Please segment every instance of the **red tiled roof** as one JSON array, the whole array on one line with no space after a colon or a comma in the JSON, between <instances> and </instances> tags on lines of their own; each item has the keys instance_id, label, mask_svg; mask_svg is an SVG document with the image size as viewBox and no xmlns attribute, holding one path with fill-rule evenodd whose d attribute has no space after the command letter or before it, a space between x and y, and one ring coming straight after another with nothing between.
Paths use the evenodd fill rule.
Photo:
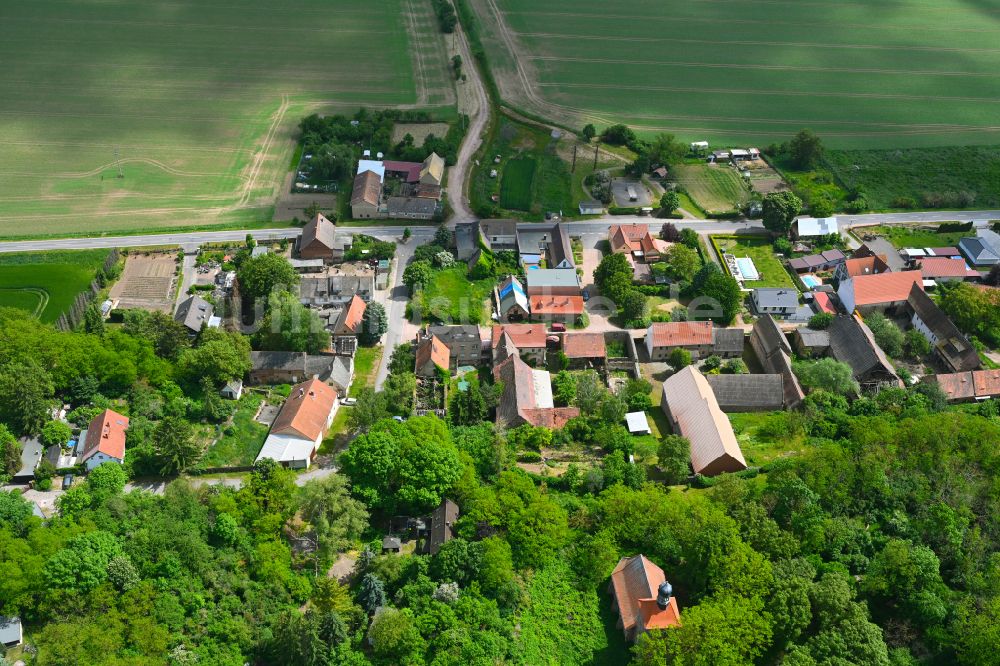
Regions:
<instances>
[{"instance_id":1,"label":"red tiled roof","mask_svg":"<svg viewBox=\"0 0 1000 666\"><path fill-rule=\"evenodd\" d=\"M865 257L848 259L843 263L848 274L852 277L890 272L890 268L881 256L874 255Z\"/></svg>"},{"instance_id":2,"label":"red tiled roof","mask_svg":"<svg viewBox=\"0 0 1000 666\"><path fill-rule=\"evenodd\" d=\"M627 248L629 251L642 250L642 241L644 237L649 235L648 225L634 224L627 225L614 225L609 228L608 234L611 247L615 253Z\"/></svg>"},{"instance_id":3,"label":"red tiled roof","mask_svg":"<svg viewBox=\"0 0 1000 666\"><path fill-rule=\"evenodd\" d=\"M361 297L355 294L338 320L335 333L345 335L357 333L366 309L366 303Z\"/></svg>"},{"instance_id":4,"label":"red tiled roof","mask_svg":"<svg viewBox=\"0 0 1000 666\"><path fill-rule=\"evenodd\" d=\"M283 404L269 431L273 434L296 434L313 441L325 434L328 418L334 407L337 397L335 389L317 379L312 379L292 387L289 396Z\"/></svg>"},{"instance_id":5,"label":"red tiled roof","mask_svg":"<svg viewBox=\"0 0 1000 666\"><path fill-rule=\"evenodd\" d=\"M975 389L976 397L996 396L1000 395L1000 370L980 370L972 372Z\"/></svg>"},{"instance_id":6,"label":"red tiled roof","mask_svg":"<svg viewBox=\"0 0 1000 666\"><path fill-rule=\"evenodd\" d=\"M560 407L556 408L536 408L522 409L520 413L522 417L529 423L537 427L545 427L551 430L562 429L570 419L580 416L580 410L575 407Z\"/></svg>"},{"instance_id":7,"label":"red tiled roof","mask_svg":"<svg viewBox=\"0 0 1000 666\"><path fill-rule=\"evenodd\" d=\"M974 398L982 399L1000 397L1000 370L978 370L953 373L937 374L933 378L949 400L960 400Z\"/></svg>"},{"instance_id":8,"label":"red tiled roof","mask_svg":"<svg viewBox=\"0 0 1000 666\"><path fill-rule=\"evenodd\" d=\"M979 273L968 268L964 259L960 259L944 257L930 257L919 260L917 265L924 278L931 279L939 278L966 277L978 277Z\"/></svg>"},{"instance_id":9,"label":"red tiled roof","mask_svg":"<svg viewBox=\"0 0 1000 666\"><path fill-rule=\"evenodd\" d=\"M92 420L88 427L86 441L86 449L82 458L87 460L98 452L123 461L126 447L126 438L125 433L129 425L129 418L109 409L107 409Z\"/></svg>"},{"instance_id":10,"label":"red tiled roof","mask_svg":"<svg viewBox=\"0 0 1000 666\"><path fill-rule=\"evenodd\" d=\"M813 299L820 312L824 312L832 314L836 314L837 310L833 305L829 294L822 292L814 292Z\"/></svg>"},{"instance_id":11,"label":"red tiled roof","mask_svg":"<svg viewBox=\"0 0 1000 666\"><path fill-rule=\"evenodd\" d=\"M494 325L492 331L492 348L497 348L503 333L506 332L516 347L521 348L546 348L546 331L544 326L540 324L508 324L506 325Z\"/></svg>"},{"instance_id":12,"label":"red tiled roof","mask_svg":"<svg viewBox=\"0 0 1000 666\"><path fill-rule=\"evenodd\" d=\"M621 558L611 575L611 584L624 630L628 633L638 625L642 630L680 625L679 612L675 597L671 596L671 600L666 609L660 609L656 602L659 586L666 580L663 570L651 562L643 554L628 558Z\"/></svg>"},{"instance_id":13,"label":"red tiled roof","mask_svg":"<svg viewBox=\"0 0 1000 666\"><path fill-rule=\"evenodd\" d=\"M934 376L939 387L945 394L949 400L961 400L975 397L976 392L972 372L961 372L957 373L939 374Z\"/></svg>"},{"instance_id":14,"label":"red tiled roof","mask_svg":"<svg viewBox=\"0 0 1000 666\"><path fill-rule=\"evenodd\" d=\"M564 336L563 343L563 351L568 358L602 358L606 356L606 347L603 333L569 333Z\"/></svg>"},{"instance_id":15,"label":"red tiled roof","mask_svg":"<svg viewBox=\"0 0 1000 666\"><path fill-rule=\"evenodd\" d=\"M957 247L935 247L933 248L926 248L931 252L934 257L960 257L961 253Z\"/></svg>"},{"instance_id":16,"label":"red tiled roof","mask_svg":"<svg viewBox=\"0 0 1000 666\"><path fill-rule=\"evenodd\" d=\"M416 369L421 369L430 361L439 368L444 370L448 370L450 365L450 350L444 342L434 334L429 339L425 338L419 345L416 352Z\"/></svg>"},{"instance_id":17,"label":"red tiled roof","mask_svg":"<svg viewBox=\"0 0 1000 666\"><path fill-rule=\"evenodd\" d=\"M653 347L670 347L708 345L713 344L712 322L668 322L666 323L653 323L647 333L652 336Z\"/></svg>"},{"instance_id":18,"label":"red tiled roof","mask_svg":"<svg viewBox=\"0 0 1000 666\"><path fill-rule=\"evenodd\" d=\"M531 296L529 300L530 304L530 313L533 315L581 315L584 309L584 302L582 296Z\"/></svg>"},{"instance_id":19,"label":"red tiled roof","mask_svg":"<svg viewBox=\"0 0 1000 666\"><path fill-rule=\"evenodd\" d=\"M422 163L388 160L384 160L383 165L387 172L402 173L406 173L405 182L414 182L419 180Z\"/></svg>"},{"instance_id":20,"label":"red tiled roof","mask_svg":"<svg viewBox=\"0 0 1000 666\"><path fill-rule=\"evenodd\" d=\"M884 273L872 275L863 275L852 278L852 282L855 299L855 306L859 306L906 301L914 284L918 284L922 290L922 276L920 271L906 271L897 273Z\"/></svg>"},{"instance_id":21,"label":"red tiled roof","mask_svg":"<svg viewBox=\"0 0 1000 666\"><path fill-rule=\"evenodd\" d=\"M355 176L352 193L351 205L355 205L361 203L367 203L374 206L378 206L381 190L381 180L376 172L366 171Z\"/></svg>"}]
</instances>

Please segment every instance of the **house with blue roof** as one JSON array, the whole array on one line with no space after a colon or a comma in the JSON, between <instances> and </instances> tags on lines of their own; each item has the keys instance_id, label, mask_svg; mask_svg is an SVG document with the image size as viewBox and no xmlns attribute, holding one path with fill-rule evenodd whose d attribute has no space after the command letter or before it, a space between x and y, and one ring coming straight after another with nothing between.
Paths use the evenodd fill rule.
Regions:
<instances>
[{"instance_id":1,"label":"house with blue roof","mask_svg":"<svg viewBox=\"0 0 1000 666\"><path fill-rule=\"evenodd\" d=\"M526 321L529 315L529 304L526 292L520 281L512 274L502 281L497 292L498 314L500 320L506 322Z\"/></svg>"}]
</instances>

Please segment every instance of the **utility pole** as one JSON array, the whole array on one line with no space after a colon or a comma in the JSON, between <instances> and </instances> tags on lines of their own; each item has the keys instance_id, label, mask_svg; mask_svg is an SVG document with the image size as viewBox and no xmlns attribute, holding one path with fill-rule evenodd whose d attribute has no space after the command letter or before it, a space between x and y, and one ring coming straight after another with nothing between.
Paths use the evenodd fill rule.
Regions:
<instances>
[{"instance_id":1,"label":"utility pole","mask_svg":"<svg viewBox=\"0 0 1000 666\"><path fill-rule=\"evenodd\" d=\"M574 144L573 151L573 158L571 170L571 173L575 173L575 167L577 156L577 146L578 145Z\"/></svg>"},{"instance_id":2,"label":"utility pole","mask_svg":"<svg viewBox=\"0 0 1000 666\"><path fill-rule=\"evenodd\" d=\"M595 171L597 170L598 158L598 146L595 145L595 149L594 162L593 170Z\"/></svg>"},{"instance_id":3,"label":"utility pole","mask_svg":"<svg viewBox=\"0 0 1000 666\"><path fill-rule=\"evenodd\" d=\"M115 164L118 171L118 178L123 179L124 175L120 160L120 151L118 146L115 146L114 150L114 154Z\"/></svg>"}]
</instances>

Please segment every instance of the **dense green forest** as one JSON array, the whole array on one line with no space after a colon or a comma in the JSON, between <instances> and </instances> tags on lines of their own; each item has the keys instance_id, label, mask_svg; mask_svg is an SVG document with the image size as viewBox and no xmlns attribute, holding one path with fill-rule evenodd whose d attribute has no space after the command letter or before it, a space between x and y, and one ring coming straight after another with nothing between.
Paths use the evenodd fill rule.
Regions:
<instances>
[{"instance_id":1,"label":"dense green forest","mask_svg":"<svg viewBox=\"0 0 1000 666\"><path fill-rule=\"evenodd\" d=\"M17 492L0 492L0 614L21 616L32 651L22 657L36 664L614 664L755 664L826 665L996 664L1000 658L999 456L1000 424L995 403L949 409L932 393L891 389L853 402L815 390L800 413L779 413L767 420L770 437L805 438L805 452L757 470L683 486L645 480L647 473L676 478L677 437L665 439L655 468L627 464L631 441L619 425L626 399L582 385L573 399L584 414L556 434L525 426L509 430L486 423L455 425L430 416L393 421L377 395L367 392L359 398L359 435L340 458L340 471L298 485L296 474L265 461L237 489L175 480L162 495L124 490L128 475L171 467L170 431L182 422L194 427L213 418L208 387L245 367L246 340L217 332L190 344L146 320L92 333L59 333L17 312L0 310L0 416L12 432L36 432L45 425L47 407L58 399L81 411L108 404L137 420L125 466L103 465L58 500L59 514L42 522ZM664 569L680 605L682 627L648 633L628 647L610 612L607 578L620 557L641 552ZM380 554L391 515L423 516L447 496L462 508L457 533L436 555ZM562 477L535 477L517 468L514 455L528 447L573 442L604 445L607 455L599 468L573 468ZM346 584L327 574L344 551L357 561Z\"/></svg>"}]
</instances>

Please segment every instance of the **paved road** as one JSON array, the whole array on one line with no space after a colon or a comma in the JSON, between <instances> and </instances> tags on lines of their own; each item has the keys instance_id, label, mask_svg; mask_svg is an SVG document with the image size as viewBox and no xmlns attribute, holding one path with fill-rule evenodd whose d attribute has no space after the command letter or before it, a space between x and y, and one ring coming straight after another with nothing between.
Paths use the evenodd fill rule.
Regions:
<instances>
[{"instance_id":1,"label":"paved road","mask_svg":"<svg viewBox=\"0 0 1000 666\"><path fill-rule=\"evenodd\" d=\"M293 227L283 228L193 232L143 235L13 241L0 241L0 253L50 250L120 248L154 246L179 246L192 249L206 243L241 241L249 234L259 241L273 241L299 236L301 229ZM949 221L1000 220L1000 210L983 210L979 211L944 211L901 213L879 213L860 215L838 215L842 227L865 225ZM668 220L637 216L610 216L584 221L570 221L566 223L575 233L598 233L614 224L639 223L658 225ZM729 221L709 220L669 220L680 228L690 227L704 233L725 233L740 229L763 229L760 220ZM406 225L393 226L376 225L374 226L340 227L338 233L354 234L359 233L380 237L400 237ZM432 227L410 226L416 238L423 231L432 231ZM452 221L459 221L457 213Z\"/></svg>"},{"instance_id":2,"label":"paved road","mask_svg":"<svg viewBox=\"0 0 1000 666\"><path fill-rule=\"evenodd\" d=\"M489 120L491 105L476 62L471 53L465 33L460 23L456 27L454 34L467 77L466 85L470 87L475 108L469 109L470 125L459 151L455 165L449 169L446 187L447 195L454 212L448 223L451 227L460 222L470 222L476 219L470 207L466 193L474 155L482 143L482 136Z\"/></svg>"},{"instance_id":3,"label":"paved road","mask_svg":"<svg viewBox=\"0 0 1000 666\"><path fill-rule=\"evenodd\" d=\"M406 314L406 305L409 300L408 290L401 280L406 266L412 257L417 245L428 242L433 236L425 230L414 232L413 237L406 243L397 245L393 281L387 301L386 309L388 328L383 340L383 353L376 377L375 390L381 390L388 374L388 369L392 354L398 345L402 342L407 329Z\"/></svg>"},{"instance_id":4,"label":"paved road","mask_svg":"<svg viewBox=\"0 0 1000 666\"><path fill-rule=\"evenodd\" d=\"M249 234L259 241L275 241L294 238L301 234L301 229L296 227L285 227L281 228L215 231L118 236L106 236L82 238L50 239L0 242L0 253L23 252L46 250L95 249L161 246L181 247L187 249L194 249L206 243L241 241ZM338 234L365 234L378 237L389 236L400 237L407 225L390 226L386 225L372 225L374 226L338 227ZM411 229L416 235L419 229L429 229L433 233L433 227L412 226Z\"/></svg>"}]
</instances>

